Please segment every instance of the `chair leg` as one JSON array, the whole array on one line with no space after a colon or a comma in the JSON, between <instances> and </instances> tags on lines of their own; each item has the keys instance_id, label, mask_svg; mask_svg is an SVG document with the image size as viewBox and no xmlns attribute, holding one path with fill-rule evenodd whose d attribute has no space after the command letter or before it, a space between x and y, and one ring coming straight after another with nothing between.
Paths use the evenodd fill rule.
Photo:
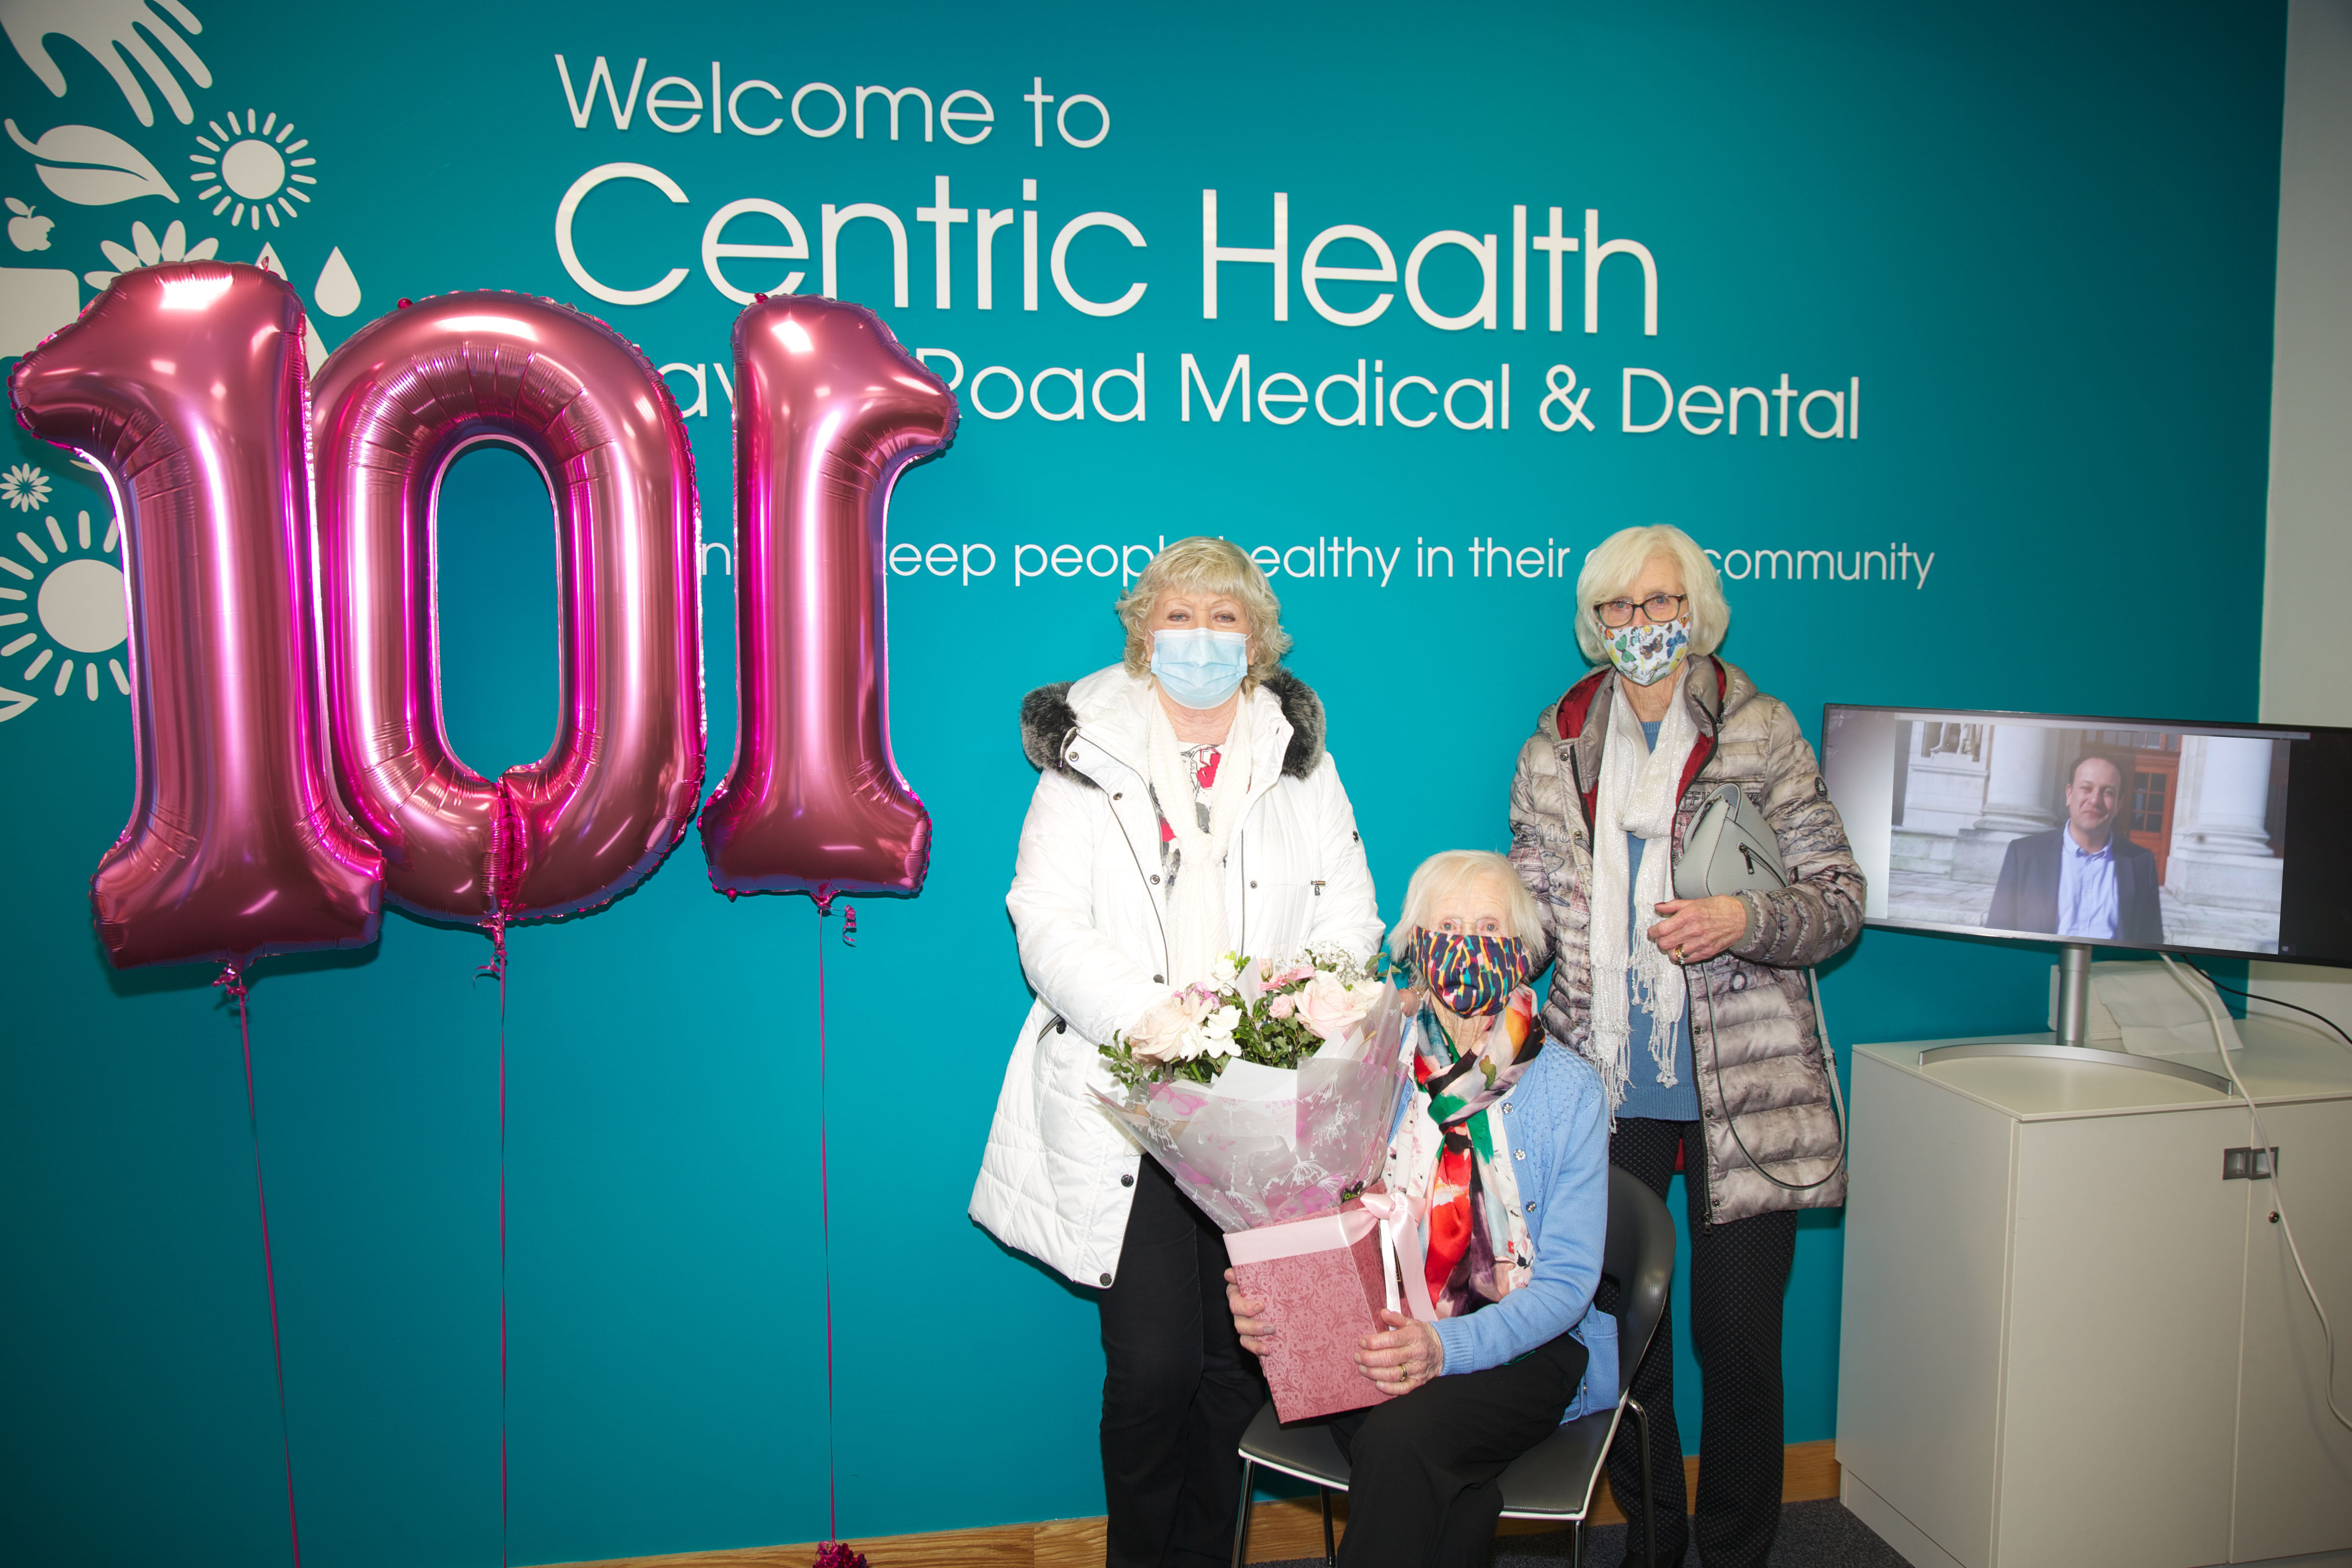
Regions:
<instances>
[{"instance_id":1,"label":"chair leg","mask_svg":"<svg viewBox=\"0 0 2352 1568\"><path fill-rule=\"evenodd\" d=\"M1336 1549L1330 1489L1318 1486L1321 1507L1323 1530L1326 1551L1326 1568L1336 1568Z\"/></svg>"},{"instance_id":2,"label":"chair leg","mask_svg":"<svg viewBox=\"0 0 2352 1568\"><path fill-rule=\"evenodd\" d=\"M1651 1444L1645 1408L1637 1401L1629 1397L1626 1405L1634 1415L1641 1464L1641 1504L1645 1568L1656 1568L1654 1508L1653 1491Z\"/></svg>"},{"instance_id":3,"label":"chair leg","mask_svg":"<svg viewBox=\"0 0 2352 1568\"><path fill-rule=\"evenodd\" d=\"M1570 1560L1570 1568L1583 1568L1584 1521L1579 1520L1572 1524Z\"/></svg>"},{"instance_id":4,"label":"chair leg","mask_svg":"<svg viewBox=\"0 0 2352 1568\"><path fill-rule=\"evenodd\" d=\"M1245 1457L1243 1460L1240 1496L1232 1563L1232 1568L1243 1568L1247 1562L1247 1551L1250 1530L1254 1469L1254 1462Z\"/></svg>"}]
</instances>

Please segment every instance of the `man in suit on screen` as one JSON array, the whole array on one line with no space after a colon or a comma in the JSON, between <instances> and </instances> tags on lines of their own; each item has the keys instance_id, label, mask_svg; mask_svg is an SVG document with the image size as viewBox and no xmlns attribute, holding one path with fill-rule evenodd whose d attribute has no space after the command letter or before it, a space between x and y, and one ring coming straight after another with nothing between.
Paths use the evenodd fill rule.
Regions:
<instances>
[{"instance_id":1,"label":"man in suit on screen","mask_svg":"<svg viewBox=\"0 0 2352 1568\"><path fill-rule=\"evenodd\" d=\"M2007 847L1986 921L1987 928L2053 933L2062 937L2112 940L2147 946L2161 945L2164 935L2154 854L2116 829L2126 782L2122 767L2108 756L2089 752L2075 762L2064 799L2067 821L2059 828L2014 839Z\"/></svg>"}]
</instances>

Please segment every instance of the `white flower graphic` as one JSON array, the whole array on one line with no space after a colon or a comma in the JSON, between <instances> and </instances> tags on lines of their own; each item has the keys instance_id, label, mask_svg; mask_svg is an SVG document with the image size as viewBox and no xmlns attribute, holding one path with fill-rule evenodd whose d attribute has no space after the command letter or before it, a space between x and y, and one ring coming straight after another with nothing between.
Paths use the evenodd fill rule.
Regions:
<instances>
[{"instance_id":1,"label":"white flower graphic","mask_svg":"<svg viewBox=\"0 0 2352 1568\"><path fill-rule=\"evenodd\" d=\"M217 253L219 241L209 237L192 247L187 245L184 223L173 219L160 242L144 221L135 222L132 227L132 249L109 240L100 242L108 259L114 264L114 270L94 270L85 274L85 280L93 288L104 289L121 273L159 263L211 259Z\"/></svg>"},{"instance_id":2,"label":"white flower graphic","mask_svg":"<svg viewBox=\"0 0 2352 1568\"><path fill-rule=\"evenodd\" d=\"M19 463L9 468L5 476L0 476L0 499L16 510L27 511L37 509L45 503L50 493L50 481L44 471L28 463Z\"/></svg>"}]
</instances>

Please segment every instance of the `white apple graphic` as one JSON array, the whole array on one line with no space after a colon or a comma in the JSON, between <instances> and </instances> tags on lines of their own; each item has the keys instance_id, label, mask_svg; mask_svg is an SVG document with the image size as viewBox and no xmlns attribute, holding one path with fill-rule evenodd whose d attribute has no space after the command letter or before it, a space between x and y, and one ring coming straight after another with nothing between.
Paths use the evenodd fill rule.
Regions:
<instances>
[{"instance_id":1,"label":"white apple graphic","mask_svg":"<svg viewBox=\"0 0 2352 1568\"><path fill-rule=\"evenodd\" d=\"M9 240L20 251L46 250L49 245L48 233L54 223L52 219L35 216L35 209L16 197L7 197L5 205L14 216L10 219L7 226Z\"/></svg>"}]
</instances>

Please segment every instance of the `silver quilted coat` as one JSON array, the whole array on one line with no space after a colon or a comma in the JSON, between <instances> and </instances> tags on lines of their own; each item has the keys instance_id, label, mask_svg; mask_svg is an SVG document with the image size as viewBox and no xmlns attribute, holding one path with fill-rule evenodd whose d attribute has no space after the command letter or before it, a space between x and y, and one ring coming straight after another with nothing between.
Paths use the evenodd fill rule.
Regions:
<instances>
[{"instance_id":1,"label":"silver quilted coat","mask_svg":"<svg viewBox=\"0 0 2352 1568\"><path fill-rule=\"evenodd\" d=\"M1842 1206L1846 1177L1838 1168L1840 1137L1805 971L1853 942L1862 926L1865 887L1809 744L1786 706L1759 691L1744 671L1713 658L1695 658L1685 690L1700 739L1675 814L1673 846L1677 863L1706 795L1722 782L1738 784L1772 826L1791 885L1769 894L1743 893L1747 929L1728 953L1690 972L1689 1019L1706 1138L1705 1203L1712 1225L1790 1208ZM1511 795L1512 861L1537 900L1552 942L1555 967L1543 1016L1548 1033L1589 1057L1591 979L1589 943L1592 816L1615 682L1600 670L1544 710L1519 756Z\"/></svg>"}]
</instances>

